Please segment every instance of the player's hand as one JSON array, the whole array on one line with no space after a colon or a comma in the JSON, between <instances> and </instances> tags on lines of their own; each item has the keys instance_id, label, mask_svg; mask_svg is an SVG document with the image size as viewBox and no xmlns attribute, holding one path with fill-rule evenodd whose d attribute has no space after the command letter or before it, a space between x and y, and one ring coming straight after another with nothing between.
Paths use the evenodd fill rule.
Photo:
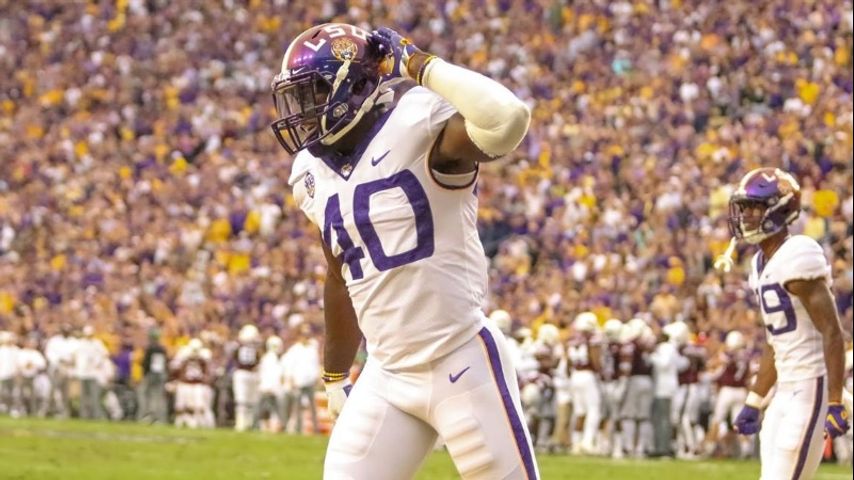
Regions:
<instances>
[{"instance_id":1,"label":"player's hand","mask_svg":"<svg viewBox=\"0 0 854 480\"><path fill-rule=\"evenodd\" d=\"M831 403L828 408L825 426L827 433L833 438L843 435L849 430L849 424L848 420L849 416L843 404L839 403Z\"/></svg>"},{"instance_id":2,"label":"player's hand","mask_svg":"<svg viewBox=\"0 0 854 480\"><path fill-rule=\"evenodd\" d=\"M340 381L324 383L327 396L327 407L329 414L333 420L337 419L343 409L344 404L350 392L352 385L349 379L340 380Z\"/></svg>"},{"instance_id":3,"label":"player's hand","mask_svg":"<svg viewBox=\"0 0 854 480\"><path fill-rule=\"evenodd\" d=\"M398 78L417 80L418 71L410 68L417 65L410 65L410 61L419 54L428 56L409 40L390 28L382 27L372 32L371 40L379 51L380 56L385 58L381 62L380 68L386 82Z\"/></svg>"},{"instance_id":4,"label":"player's hand","mask_svg":"<svg viewBox=\"0 0 854 480\"><path fill-rule=\"evenodd\" d=\"M761 427L760 414L759 409L747 405L742 408L734 423L735 428L738 433L744 435L752 435L758 433Z\"/></svg>"}]
</instances>

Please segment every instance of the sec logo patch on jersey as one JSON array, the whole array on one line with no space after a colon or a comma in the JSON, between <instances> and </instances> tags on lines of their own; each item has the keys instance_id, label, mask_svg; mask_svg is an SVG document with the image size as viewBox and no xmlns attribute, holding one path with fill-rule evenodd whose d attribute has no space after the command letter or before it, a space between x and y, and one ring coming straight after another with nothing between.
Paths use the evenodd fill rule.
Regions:
<instances>
[{"instance_id":1,"label":"sec logo patch on jersey","mask_svg":"<svg viewBox=\"0 0 854 480\"><path fill-rule=\"evenodd\" d=\"M304 181L304 185L307 194L310 198L314 198L315 192L315 180L313 175L309 171L305 176Z\"/></svg>"}]
</instances>

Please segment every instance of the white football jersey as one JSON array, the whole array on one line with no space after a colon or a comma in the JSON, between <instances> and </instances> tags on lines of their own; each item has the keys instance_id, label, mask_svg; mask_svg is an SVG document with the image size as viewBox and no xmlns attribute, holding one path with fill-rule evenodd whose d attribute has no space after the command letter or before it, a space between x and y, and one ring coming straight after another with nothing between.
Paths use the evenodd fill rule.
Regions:
<instances>
[{"instance_id":1,"label":"white football jersey","mask_svg":"<svg viewBox=\"0 0 854 480\"><path fill-rule=\"evenodd\" d=\"M766 264L761 250L754 256L749 280L750 288L756 293L767 332L766 339L774 350L778 382L791 382L824 376L826 372L822 337L799 298L787 291L785 286L788 281L824 278L830 283L830 267L820 245L811 238L801 234L787 238Z\"/></svg>"},{"instance_id":2,"label":"white football jersey","mask_svg":"<svg viewBox=\"0 0 854 480\"><path fill-rule=\"evenodd\" d=\"M445 123L456 110L438 95L422 87L415 87L404 94L395 107L382 116L351 157L334 161L314 156L305 149L297 155L289 181L297 204L320 230L324 241L341 261L343 274L369 353L390 370L411 368L444 356L471 339L479 330L485 317L481 310L487 282L487 262L477 230L477 198L473 191L477 172L461 175L438 175L428 167L429 153Z\"/></svg>"}]
</instances>

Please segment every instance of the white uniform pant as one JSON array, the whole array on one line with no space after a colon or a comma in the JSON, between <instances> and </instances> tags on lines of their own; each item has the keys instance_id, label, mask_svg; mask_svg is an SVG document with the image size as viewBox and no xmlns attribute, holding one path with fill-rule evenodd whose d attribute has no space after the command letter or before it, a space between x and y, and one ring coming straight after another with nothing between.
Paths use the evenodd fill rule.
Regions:
<instances>
[{"instance_id":1,"label":"white uniform pant","mask_svg":"<svg viewBox=\"0 0 854 480\"><path fill-rule=\"evenodd\" d=\"M734 421L746 401L748 392L746 388L742 387L738 387L722 386L719 391L716 399L715 406L712 417L713 424L720 424L728 420Z\"/></svg>"},{"instance_id":2,"label":"white uniform pant","mask_svg":"<svg viewBox=\"0 0 854 480\"><path fill-rule=\"evenodd\" d=\"M672 424L677 425L682 423L693 424L698 424L701 404L701 397L698 384L684 384L680 385L673 399L672 412Z\"/></svg>"},{"instance_id":3,"label":"white uniform pant","mask_svg":"<svg viewBox=\"0 0 854 480\"><path fill-rule=\"evenodd\" d=\"M621 410L621 417L624 419L631 419L639 421L645 421L649 420L651 414L653 399L653 386L652 377L648 375L633 375L628 378L625 396Z\"/></svg>"},{"instance_id":4,"label":"white uniform pant","mask_svg":"<svg viewBox=\"0 0 854 480\"><path fill-rule=\"evenodd\" d=\"M613 421L616 421L620 419L620 410L626 390L626 381L625 379L603 382L603 392L604 404L607 409L607 417Z\"/></svg>"},{"instance_id":5,"label":"white uniform pant","mask_svg":"<svg viewBox=\"0 0 854 480\"><path fill-rule=\"evenodd\" d=\"M507 480L539 478L529 433L523 419L516 376L503 335L493 326L485 326L476 336L455 351L417 370L391 372L381 369L371 357L352 391L332 432L324 467L324 480L398 480L412 478L425 457L431 452L438 434L445 443L461 477L465 479Z\"/></svg>"},{"instance_id":6,"label":"white uniform pant","mask_svg":"<svg viewBox=\"0 0 854 480\"><path fill-rule=\"evenodd\" d=\"M764 416L760 433L761 480L807 480L812 479L819 465L822 456L825 418L827 413L827 387L824 377L794 382L778 382L776 392Z\"/></svg>"},{"instance_id":7,"label":"white uniform pant","mask_svg":"<svg viewBox=\"0 0 854 480\"><path fill-rule=\"evenodd\" d=\"M672 423L677 429L677 443L682 450L686 450L693 453L697 450L702 440L703 434L702 428L698 426L701 404L701 393L698 383L680 385L673 400L672 411Z\"/></svg>"},{"instance_id":8,"label":"white uniform pant","mask_svg":"<svg viewBox=\"0 0 854 480\"><path fill-rule=\"evenodd\" d=\"M593 449L602 414L602 397L598 380L595 373L590 370L574 370L570 378L572 393L573 413L576 418L584 417L582 445L589 450Z\"/></svg>"},{"instance_id":9,"label":"white uniform pant","mask_svg":"<svg viewBox=\"0 0 854 480\"><path fill-rule=\"evenodd\" d=\"M255 409L259 400L259 378L257 372L240 369L236 369L233 374L233 389L235 405L235 428L241 431L251 427L254 423L255 419Z\"/></svg>"},{"instance_id":10,"label":"white uniform pant","mask_svg":"<svg viewBox=\"0 0 854 480\"><path fill-rule=\"evenodd\" d=\"M175 422L176 426L187 426L193 428L199 427L210 428L214 428L214 420L212 408L212 390L209 386L202 383L190 383L180 382L176 384L175 397Z\"/></svg>"}]
</instances>

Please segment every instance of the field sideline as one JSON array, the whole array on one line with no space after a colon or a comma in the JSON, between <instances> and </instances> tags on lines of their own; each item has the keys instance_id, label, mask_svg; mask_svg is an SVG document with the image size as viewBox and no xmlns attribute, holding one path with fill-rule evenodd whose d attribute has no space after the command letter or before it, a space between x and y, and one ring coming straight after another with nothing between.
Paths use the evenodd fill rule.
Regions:
<instances>
[{"instance_id":1,"label":"field sideline","mask_svg":"<svg viewBox=\"0 0 854 480\"><path fill-rule=\"evenodd\" d=\"M155 479L202 479L206 480L263 479L312 480L320 478L326 438L240 433L222 430L210 431L192 431L124 423L120 424L46 420L14 420L0 416L0 479L42 480ZM758 476L758 463L750 462L616 461L593 458L573 458L562 456L539 456L542 479L579 479L590 480L630 478L634 480L702 479L755 480ZM446 453L431 455L417 480L441 480L458 478ZM839 480L852 478L850 469L824 464L815 480Z\"/></svg>"}]
</instances>

